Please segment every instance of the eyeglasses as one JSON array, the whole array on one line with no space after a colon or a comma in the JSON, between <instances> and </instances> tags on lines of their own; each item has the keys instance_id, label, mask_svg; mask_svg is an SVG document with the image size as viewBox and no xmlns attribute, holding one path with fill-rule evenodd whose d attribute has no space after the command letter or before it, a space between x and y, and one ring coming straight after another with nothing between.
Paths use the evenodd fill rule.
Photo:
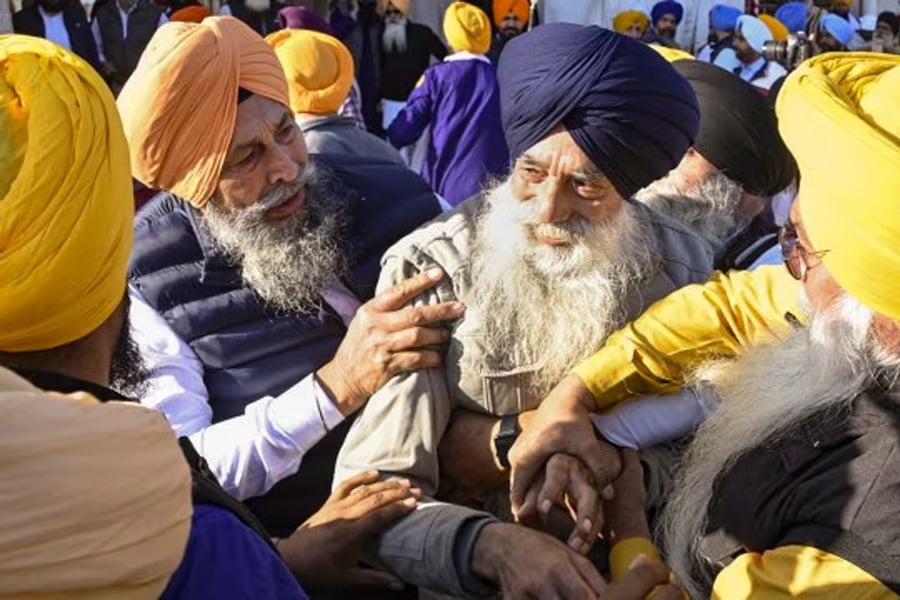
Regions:
<instances>
[{"instance_id":1,"label":"eyeglasses","mask_svg":"<svg viewBox=\"0 0 900 600\"><path fill-rule=\"evenodd\" d=\"M789 219L782 227L779 233L779 242L784 263L791 275L798 281L805 281L807 272L821 264L821 260L830 250L811 252L804 248L799 239L796 227ZM809 261L811 257L817 260L814 262Z\"/></svg>"}]
</instances>

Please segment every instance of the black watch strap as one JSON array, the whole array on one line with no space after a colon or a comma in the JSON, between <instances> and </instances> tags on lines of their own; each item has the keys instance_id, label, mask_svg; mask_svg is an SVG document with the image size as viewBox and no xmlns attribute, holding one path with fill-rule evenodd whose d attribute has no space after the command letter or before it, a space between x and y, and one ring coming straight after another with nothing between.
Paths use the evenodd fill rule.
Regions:
<instances>
[{"instance_id":1,"label":"black watch strap","mask_svg":"<svg viewBox=\"0 0 900 600\"><path fill-rule=\"evenodd\" d=\"M501 416L499 429L493 440L494 448L494 452L500 465L507 470L510 466L508 455L520 432L518 424L518 414Z\"/></svg>"}]
</instances>

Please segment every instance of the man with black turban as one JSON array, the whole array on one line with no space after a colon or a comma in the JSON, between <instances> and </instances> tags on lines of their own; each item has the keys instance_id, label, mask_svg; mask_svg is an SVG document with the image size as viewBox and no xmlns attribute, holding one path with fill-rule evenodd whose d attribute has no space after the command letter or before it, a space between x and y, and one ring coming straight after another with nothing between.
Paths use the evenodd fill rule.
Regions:
<instances>
[{"instance_id":1,"label":"man with black turban","mask_svg":"<svg viewBox=\"0 0 900 600\"><path fill-rule=\"evenodd\" d=\"M771 198L791 185L795 178L796 166L778 132L774 111L751 85L712 65L696 61L682 60L673 63L674 68L687 79L697 96L701 111L700 128L697 139L676 168L663 178L652 183L637 194L638 200L678 220L705 238L716 249L716 269L747 268L763 253L777 243L777 228L771 209Z\"/></svg>"},{"instance_id":2,"label":"man with black turban","mask_svg":"<svg viewBox=\"0 0 900 600\"><path fill-rule=\"evenodd\" d=\"M506 454L526 416L570 368L601 345L609 333L664 295L689 283L705 280L712 264L708 244L682 225L631 199L638 190L672 170L695 142L700 118L696 98L687 81L647 45L598 27L558 23L543 25L510 41L499 63L502 120L514 167L506 179L398 242L384 255L379 286L439 265L450 278L415 302L428 305L452 298L466 304L466 314L452 323L444 368L422 369L390 380L357 418L338 457L334 481L370 469L411 481L427 498L420 507L377 538L373 558L410 583L455 595L481 594L499 586L503 597L592 598L604 584L582 554L588 552L602 523L582 523L573 534L571 521L557 532L568 539L568 548L549 535L506 523L472 505L508 514ZM600 500L594 487L582 500L592 506ZM462 498L467 507L433 501ZM632 562L620 550L614 560L627 566ZM454 488L452 497L445 493L448 480Z\"/></svg>"},{"instance_id":3,"label":"man with black turban","mask_svg":"<svg viewBox=\"0 0 900 600\"><path fill-rule=\"evenodd\" d=\"M675 40L677 29L681 22L684 14L684 8L680 3L674 0L662 0L654 5L651 11L651 26L646 32L643 38L644 42L672 48L680 48Z\"/></svg>"}]
</instances>

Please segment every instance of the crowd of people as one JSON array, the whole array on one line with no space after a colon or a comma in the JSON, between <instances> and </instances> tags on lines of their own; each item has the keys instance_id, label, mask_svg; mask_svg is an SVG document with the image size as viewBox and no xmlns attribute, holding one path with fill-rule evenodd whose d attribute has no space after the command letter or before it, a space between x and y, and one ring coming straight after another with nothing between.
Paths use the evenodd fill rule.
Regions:
<instances>
[{"instance_id":1,"label":"crowd of people","mask_svg":"<svg viewBox=\"0 0 900 600\"><path fill-rule=\"evenodd\" d=\"M675 0L617 14L612 27L541 21L527 0L449 3L439 32L409 19L411 0L331 2L327 10L234 0L214 14L201 5L161 6L150 0L100 0L88 14L70 0L37 0L12 16L16 33L0 35L0 400L5 413L0 438L0 508L8 518L0 538L0 598L604 598L897 598L900 594L900 303L893 274L900 275L900 217L888 207L900 186L900 73L896 14L857 19L843 0L826 9L789 1L772 14L750 15L724 4L711 7L709 42L693 54L674 42L685 9Z\"/></svg>"}]
</instances>

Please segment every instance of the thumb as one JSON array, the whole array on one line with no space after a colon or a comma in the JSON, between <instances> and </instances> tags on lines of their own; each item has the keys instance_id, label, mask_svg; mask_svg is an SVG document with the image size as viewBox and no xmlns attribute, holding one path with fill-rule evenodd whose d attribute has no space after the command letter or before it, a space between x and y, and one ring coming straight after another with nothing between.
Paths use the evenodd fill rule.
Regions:
<instances>
[{"instance_id":1,"label":"thumb","mask_svg":"<svg viewBox=\"0 0 900 600\"><path fill-rule=\"evenodd\" d=\"M347 570L342 576L342 578L346 584L346 589L353 590L369 590L388 589L396 591L401 591L405 589L405 584L399 579L393 575L387 572L371 568L359 567L355 567Z\"/></svg>"}]
</instances>

